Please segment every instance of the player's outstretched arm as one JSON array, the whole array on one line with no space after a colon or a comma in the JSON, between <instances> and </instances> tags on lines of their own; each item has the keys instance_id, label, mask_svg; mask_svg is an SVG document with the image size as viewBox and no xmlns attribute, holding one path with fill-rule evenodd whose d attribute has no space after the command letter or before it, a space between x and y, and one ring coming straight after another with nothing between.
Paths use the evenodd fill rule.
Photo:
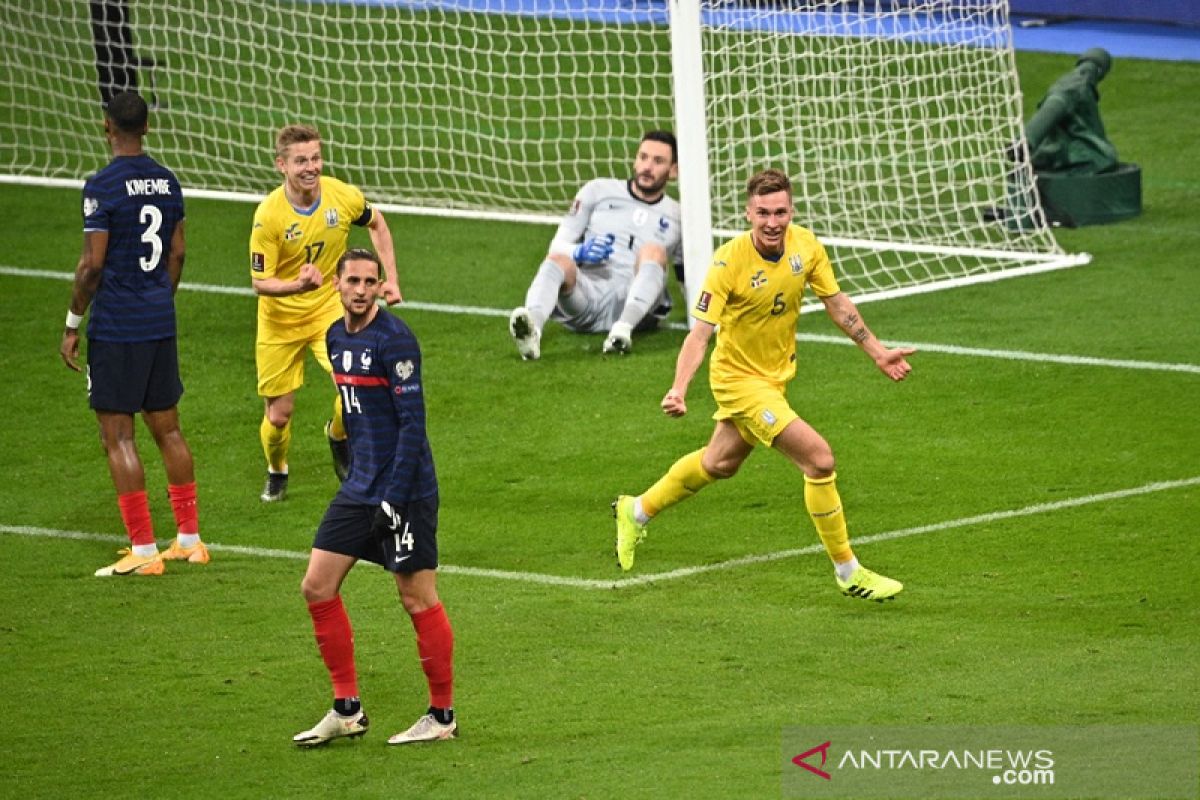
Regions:
<instances>
[{"instance_id":1,"label":"player's outstretched arm","mask_svg":"<svg viewBox=\"0 0 1200 800\"><path fill-rule=\"evenodd\" d=\"M380 209L373 207L371 219L367 226L369 235L375 252L379 257L385 271L385 279L381 287L382 293L387 303L393 305L400 303L403 299L398 283L398 275L395 262L394 242L387 223Z\"/></svg>"},{"instance_id":2,"label":"player's outstretched arm","mask_svg":"<svg viewBox=\"0 0 1200 800\"><path fill-rule=\"evenodd\" d=\"M901 381L912 371L906 357L916 352L914 348L888 348L870 331L855 305L845 293L839 293L828 297L821 298L830 317L843 332L874 360L878 368L893 381Z\"/></svg>"},{"instance_id":3,"label":"player's outstretched arm","mask_svg":"<svg viewBox=\"0 0 1200 800\"><path fill-rule=\"evenodd\" d=\"M703 361L715 326L710 323L693 319L693 326L681 346L677 359L674 382L661 401L661 408L668 416L681 417L687 413L685 397L690 383Z\"/></svg>"}]
</instances>

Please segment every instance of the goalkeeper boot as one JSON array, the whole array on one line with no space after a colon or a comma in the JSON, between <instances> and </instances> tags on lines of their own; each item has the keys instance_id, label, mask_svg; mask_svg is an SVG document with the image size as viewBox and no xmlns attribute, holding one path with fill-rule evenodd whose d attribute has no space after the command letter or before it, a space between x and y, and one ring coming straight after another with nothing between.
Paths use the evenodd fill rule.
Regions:
<instances>
[{"instance_id":1,"label":"goalkeeper boot","mask_svg":"<svg viewBox=\"0 0 1200 800\"><path fill-rule=\"evenodd\" d=\"M199 541L191 547L184 547L179 544L178 538L175 538L167 549L160 553L160 558L164 560L178 560L198 564L207 564L211 559L207 548L204 543Z\"/></svg>"},{"instance_id":2,"label":"goalkeeper boot","mask_svg":"<svg viewBox=\"0 0 1200 800\"><path fill-rule=\"evenodd\" d=\"M283 501L287 495L288 479L288 473L277 473L268 471L267 479L262 493L260 496L260 500L265 503Z\"/></svg>"},{"instance_id":3,"label":"goalkeeper boot","mask_svg":"<svg viewBox=\"0 0 1200 800\"><path fill-rule=\"evenodd\" d=\"M335 710L331 710L312 728L293 736L293 743L301 747L313 747L324 744L334 739L345 737L354 739L362 736L369 730L369 721L365 713L361 710L350 716L339 715Z\"/></svg>"},{"instance_id":4,"label":"goalkeeper boot","mask_svg":"<svg viewBox=\"0 0 1200 800\"><path fill-rule=\"evenodd\" d=\"M437 741L456 738L458 728L456 719L451 719L450 723L440 723L431 711L417 720L415 724L405 731L391 736L387 741L389 745L398 745L411 743Z\"/></svg>"},{"instance_id":5,"label":"goalkeeper boot","mask_svg":"<svg viewBox=\"0 0 1200 800\"><path fill-rule=\"evenodd\" d=\"M618 320L613 326L608 336L603 343L602 352L606 354L626 354L630 352L632 331L631 326Z\"/></svg>"},{"instance_id":6,"label":"goalkeeper boot","mask_svg":"<svg viewBox=\"0 0 1200 800\"><path fill-rule=\"evenodd\" d=\"M850 576L847 580L836 579L838 587L844 595L854 597L881 602L892 599L903 590L902 583L859 566Z\"/></svg>"},{"instance_id":7,"label":"goalkeeper boot","mask_svg":"<svg viewBox=\"0 0 1200 800\"><path fill-rule=\"evenodd\" d=\"M646 527L637 522L634 512L634 497L622 495L612 504L613 514L616 520L617 530L615 550L618 564L622 570L628 571L633 568L636 546L646 537Z\"/></svg>"},{"instance_id":8,"label":"goalkeeper boot","mask_svg":"<svg viewBox=\"0 0 1200 800\"><path fill-rule=\"evenodd\" d=\"M119 560L112 564L95 571L94 575L100 577L141 575L146 576L162 575L164 571L164 565L159 553L149 556L136 556L131 549L126 548L118 551L122 556Z\"/></svg>"},{"instance_id":9,"label":"goalkeeper boot","mask_svg":"<svg viewBox=\"0 0 1200 800\"><path fill-rule=\"evenodd\" d=\"M515 308L509 317L509 331L523 360L538 360L540 356L540 341L541 331L533 323L528 310L524 306Z\"/></svg>"},{"instance_id":10,"label":"goalkeeper boot","mask_svg":"<svg viewBox=\"0 0 1200 800\"><path fill-rule=\"evenodd\" d=\"M332 424L332 419L325 424L325 432L330 446L335 474L340 482L344 482L348 476L351 464L351 450L348 438L338 439L334 438L330 432Z\"/></svg>"}]
</instances>

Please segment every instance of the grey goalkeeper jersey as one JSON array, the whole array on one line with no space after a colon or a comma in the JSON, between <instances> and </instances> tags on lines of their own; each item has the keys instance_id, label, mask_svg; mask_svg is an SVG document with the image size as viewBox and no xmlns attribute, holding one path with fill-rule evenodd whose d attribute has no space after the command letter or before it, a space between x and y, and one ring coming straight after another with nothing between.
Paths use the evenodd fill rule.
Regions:
<instances>
[{"instance_id":1,"label":"grey goalkeeper jersey","mask_svg":"<svg viewBox=\"0 0 1200 800\"><path fill-rule=\"evenodd\" d=\"M576 245L589 238L613 235L613 253L605 264L578 266L595 278L607 278L627 284L633 277L636 254L644 244L658 243L666 249L669 263L681 262L681 221L680 206L674 198L664 195L654 203L644 202L632 194L628 180L606 178L589 181L578 192L569 211L560 224L551 246L551 251L569 256Z\"/></svg>"}]
</instances>

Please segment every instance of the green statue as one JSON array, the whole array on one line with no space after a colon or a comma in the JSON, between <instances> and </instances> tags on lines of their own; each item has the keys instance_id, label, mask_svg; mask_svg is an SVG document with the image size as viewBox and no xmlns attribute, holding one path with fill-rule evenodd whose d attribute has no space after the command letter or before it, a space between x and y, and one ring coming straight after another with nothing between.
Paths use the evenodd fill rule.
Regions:
<instances>
[{"instance_id":1,"label":"green statue","mask_svg":"<svg viewBox=\"0 0 1200 800\"><path fill-rule=\"evenodd\" d=\"M1030 161L1035 171L1077 174L1097 174L1115 170L1119 164L1116 148L1107 139L1098 106L1100 97L1097 86L1109 71L1112 60L1110 54L1102 48L1090 48L1080 56L1073 70L1059 78L1050 88L1039 104L1037 111L1025 126Z\"/></svg>"}]
</instances>

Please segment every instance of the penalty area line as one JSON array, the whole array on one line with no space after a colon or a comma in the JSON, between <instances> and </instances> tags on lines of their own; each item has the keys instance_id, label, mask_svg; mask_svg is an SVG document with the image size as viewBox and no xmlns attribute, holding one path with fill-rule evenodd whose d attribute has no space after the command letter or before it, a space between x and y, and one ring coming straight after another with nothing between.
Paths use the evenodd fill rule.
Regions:
<instances>
[{"instance_id":1,"label":"penalty area line","mask_svg":"<svg viewBox=\"0 0 1200 800\"><path fill-rule=\"evenodd\" d=\"M810 546L736 558L714 563L612 580L589 579L538 573L449 565L441 565L438 571L446 574L593 590L623 589L686 578L706 573L824 553L822 545L816 544ZM1022 508L986 513L948 521L855 537L852 542L857 546L1055 512L1073 508L1200 485L1200 475L1186 479L1156 482L1132 488L1031 505ZM35 536L60 539L104 542L116 545L127 544L127 538L114 535L23 526L0 525L0 534ZM211 551L258 557L307 561L308 552L206 542Z\"/></svg>"}]
</instances>

